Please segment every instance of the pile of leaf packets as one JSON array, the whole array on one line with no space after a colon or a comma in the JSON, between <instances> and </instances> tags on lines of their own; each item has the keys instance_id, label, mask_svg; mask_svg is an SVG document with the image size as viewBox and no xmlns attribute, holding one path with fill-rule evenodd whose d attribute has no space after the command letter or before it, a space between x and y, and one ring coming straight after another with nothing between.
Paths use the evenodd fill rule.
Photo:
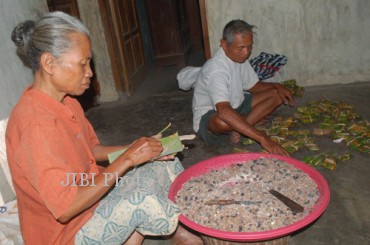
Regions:
<instances>
[{"instance_id":1,"label":"pile of leaf packets","mask_svg":"<svg viewBox=\"0 0 370 245\"><path fill-rule=\"evenodd\" d=\"M318 127L314 129L312 133L316 135L330 135L335 143L339 143L344 141L351 150L356 150L363 152L370 153L370 124L368 121L362 120L360 116L355 112L353 106L342 102L335 102L324 99L323 100L315 101L308 103L307 106L301 106L297 108L297 112L294 116L301 122L304 124L318 123Z\"/></svg>"},{"instance_id":2,"label":"pile of leaf packets","mask_svg":"<svg viewBox=\"0 0 370 245\"><path fill-rule=\"evenodd\" d=\"M263 131L274 141L282 146L285 150L291 154L305 149L317 153L313 155L302 157L302 161L312 166L319 167L319 166L333 170L336 166L338 161L345 161L353 157L350 153L339 154L327 153L319 153L320 149L315 142L316 137L325 136L330 137L334 143L339 143L344 142L350 150L356 150L361 152L370 153L370 122L361 119L359 115L355 113L353 106L342 102L330 101L326 99L310 102L303 106L299 106L293 116L288 118L284 118L277 116L268 125L256 126L259 130ZM283 82L284 86L288 86L294 95L302 96L304 89L296 85L295 79ZM241 142L243 146L255 143L254 141L248 138L242 138ZM234 148L234 152L246 152L246 149Z\"/></svg>"},{"instance_id":3,"label":"pile of leaf packets","mask_svg":"<svg viewBox=\"0 0 370 245\"><path fill-rule=\"evenodd\" d=\"M297 96L302 97L304 93L304 87L298 86L296 80L294 79L290 80L287 80L282 82L282 86L283 85L291 92L293 96Z\"/></svg>"}]
</instances>

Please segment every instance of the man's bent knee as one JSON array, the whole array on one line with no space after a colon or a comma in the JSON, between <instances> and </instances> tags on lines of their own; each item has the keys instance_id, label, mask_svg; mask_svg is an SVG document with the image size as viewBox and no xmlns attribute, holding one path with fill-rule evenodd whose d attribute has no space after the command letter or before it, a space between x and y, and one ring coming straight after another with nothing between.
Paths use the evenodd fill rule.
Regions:
<instances>
[{"instance_id":1,"label":"man's bent knee","mask_svg":"<svg viewBox=\"0 0 370 245\"><path fill-rule=\"evenodd\" d=\"M283 102L278 93L278 90L274 88L270 90L271 95L270 99L271 99L275 107L276 107L280 106Z\"/></svg>"},{"instance_id":2,"label":"man's bent knee","mask_svg":"<svg viewBox=\"0 0 370 245\"><path fill-rule=\"evenodd\" d=\"M213 115L209 120L208 122L207 129L213 133L218 134L228 133L228 132L232 131L228 124L226 123L216 115Z\"/></svg>"}]
</instances>

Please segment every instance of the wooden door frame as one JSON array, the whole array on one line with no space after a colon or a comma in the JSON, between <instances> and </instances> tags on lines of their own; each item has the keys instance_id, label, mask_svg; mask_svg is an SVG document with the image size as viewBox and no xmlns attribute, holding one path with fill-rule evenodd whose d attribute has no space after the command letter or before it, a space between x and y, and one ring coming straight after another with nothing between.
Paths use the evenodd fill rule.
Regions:
<instances>
[{"instance_id":1,"label":"wooden door frame","mask_svg":"<svg viewBox=\"0 0 370 245\"><path fill-rule=\"evenodd\" d=\"M125 93L129 93L125 78L119 68L119 64L120 60L115 54L120 54L119 46L116 42L114 35L115 31L113 28L114 24L111 20L114 19L107 16L108 15L113 16L109 7L110 1L104 0L98 0L100 15L101 15L102 21L104 28L104 33L107 44L111 65L115 86L120 96Z\"/></svg>"},{"instance_id":2,"label":"wooden door frame","mask_svg":"<svg viewBox=\"0 0 370 245\"><path fill-rule=\"evenodd\" d=\"M146 74L146 68L145 59L142 53L141 59L144 65L138 66L135 60L128 60L125 56L124 45L121 41L123 36L122 27L117 21L120 17L120 12L116 9L115 0L98 0L100 14L102 19L109 55L111 61L112 71L116 88L119 94L130 96L133 92L144 79ZM137 29L139 37L140 47L142 43L140 31L140 24L137 19L136 4L135 0L130 0L135 10L135 20L137 25ZM135 72L127 71L129 65L127 62L134 62ZM133 51L135 48L133 45L132 47ZM140 51L143 52L143 47ZM141 72L137 71L141 70Z\"/></svg>"},{"instance_id":3,"label":"wooden door frame","mask_svg":"<svg viewBox=\"0 0 370 245\"><path fill-rule=\"evenodd\" d=\"M208 25L206 11L206 0L199 0L200 11L202 27L203 37L204 47L205 53L205 57L207 61L210 57L211 59L210 45L209 38Z\"/></svg>"}]
</instances>

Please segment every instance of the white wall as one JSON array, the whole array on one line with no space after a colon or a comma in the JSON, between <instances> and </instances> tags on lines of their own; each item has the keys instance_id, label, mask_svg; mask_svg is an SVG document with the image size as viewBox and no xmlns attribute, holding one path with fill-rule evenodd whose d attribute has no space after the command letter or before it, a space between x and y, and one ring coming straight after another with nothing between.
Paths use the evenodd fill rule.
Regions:
<instances>
[{"instance_id":1,"label":"white wall","mask_svg":"<svg viewBox=\"0 0 370 245\"><path fill-rule=\"evenodd\" d=\"M295 79L302 86L341 83L351 83L357 81L370 81L370 0L364 0L279 0L206 0L207 19L209 28L211 51L212 55L218 47L224 25L232 19L243 19L249 23L257 26L252 57L258 56L260 52L277 53L287 55L288 63L285 67L287 79Z\"/></svg>"},{"instance_id":2,"label":"white wall","mask_svg":"<svg viewBox=\"0 0 370 245\"><path fill-rule=\"evenodd\" d=\"M35 10L39 10L42 12L47 12L47 7L46 0L0 0L0 106L0 119L8 117L11 110L17 102L21 94L28 84L32 83L33 77L31 69L24 66L20 59L16 54L16 47L10 38L12 31L17 24L28 19L33 19L37 16Z\"/></svg>"}]
</instances>

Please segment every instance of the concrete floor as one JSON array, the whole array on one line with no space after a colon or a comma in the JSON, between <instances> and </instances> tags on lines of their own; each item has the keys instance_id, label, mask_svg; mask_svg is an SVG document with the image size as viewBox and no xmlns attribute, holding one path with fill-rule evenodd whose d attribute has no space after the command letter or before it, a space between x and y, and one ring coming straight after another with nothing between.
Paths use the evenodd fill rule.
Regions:
<instances>
[{"instance_id":1,"label":"concrete floor","mask_svg":"<svg viewBox=\"0 0 370 245\"><path fill-rule=\"evenodd\" d=\"M155 70L150 71L147 79L128 101L103 104L90 109L87 115L103 144L126 144L143 135L148 136L153 135L170 122L172 126L168 133L177 131L181 134L192 134L192 113L191 108L192 92L186 92L178 90L176 78L178 67L168 67L159 71ZM348 161L339 163L334 171L322 168L316 168L327 179L331 192L331 199L328 207L321 217L310 225L294 233L289 240L289 244L297 245L314 244L370 244L370 165L369 154L352 150L353 158ZM370 82L357 82L352 84L311 87L307 87L302 98L296 97L297 106L313 100L325 98L335 101L339 100L353 105L356 112L366 120L370 120ZM222 145L214 146L208 145L197 139L186 145L190 148L178 155L186 168L202 160L218 155L232 153L235 146L226 143ZM320 151L338 153L347 151L345 143L335 144L328 138L323 137L319 142ZM295 109L287 107L280 107L272 116L280 115L284 116L292 115ZM144 245L169 244L169 241L154 238L144 240ZM299 152L292 155L294 159L308 152ZM259 146L251 146L250 151L260 151Z\"/></svg>"}]
</instances>

